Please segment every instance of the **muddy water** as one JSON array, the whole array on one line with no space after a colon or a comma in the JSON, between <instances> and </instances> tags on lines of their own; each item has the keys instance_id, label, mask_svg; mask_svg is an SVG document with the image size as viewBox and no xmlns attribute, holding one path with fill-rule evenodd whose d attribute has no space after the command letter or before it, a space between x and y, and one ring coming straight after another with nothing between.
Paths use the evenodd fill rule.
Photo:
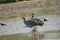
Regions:
<instances>
[{"instance_id":1,"label":"muddy water","mask_svg":"<svg viewBox=\"0 0 60 40\"><path fill-rule=\"evenodd\" d=\"M7 25L3 26L0 25L0 35L3 35L14 34L27 33L31 32L31 28L26 27L24 23L23 24L23 20L14 19L10 19L7 21L0 21L0 23L5 23ZM42 26L38 26L38 30L39 32L43 31L54 30L60 30L60 16L56 16L48 15L50 16L45 15L47 16L41 16L37 18L40 18L42 21L45 17L48 21L43 23L45 23L45 25L41 27Z\"/></svg>"}]
</instances>

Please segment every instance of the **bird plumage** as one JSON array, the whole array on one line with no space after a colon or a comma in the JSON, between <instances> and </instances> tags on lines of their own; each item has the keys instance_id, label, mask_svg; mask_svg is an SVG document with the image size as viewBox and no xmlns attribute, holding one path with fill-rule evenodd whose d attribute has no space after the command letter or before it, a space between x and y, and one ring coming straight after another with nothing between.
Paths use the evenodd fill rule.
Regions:
<instances>
[{"instance_id":1,"label":"bird plumage","mask_svg":"<svg viewBox=\"0 0 60 40\"><path fill-rule=\"evenodd\" d=\"M32 20L34 20L37 25L43 26L44 24L44 22L37 18L34 18L34 14L35 15L33 12L32 16Z\"/></svg>"},{"instance_id":2,"label":"bird plumage","mask_svg":"<svg viewBox=\"0 0 60 40\"><path fill-rule=\"evenodd\" d=\"M35 26L35 21L31 20L26 20L24 16L23 19L23 21L26 26L29 27Z\"/></svg>"},{"instance_id":3,"label":"bird plumage","mask_svg":"<svg viewBox=\"0 0 60 40\"><path fill-rule=\"evenodd\" d=\"M38 18L34 19L26 20L24 16L23 18L24 20L24 24L28 27L40 26L43 26L44 24L41 20L37 19Z\"/></svg>"},{"instance_id":4,"label":"bird plumage","mask_svg":"<svg viewBox=\"0 0 60 40\"><path fill-rule=\"evenodd\" d=\"M35 15L33 12L31 19L30 20L26 20L24 16L23 18L24 20L24 24L28 27L40 26L43 26L44 24L44 22L37 18L34 18L34 14ZM44 21L47 21L45 18Z\"/></svg>"}]
</instances>

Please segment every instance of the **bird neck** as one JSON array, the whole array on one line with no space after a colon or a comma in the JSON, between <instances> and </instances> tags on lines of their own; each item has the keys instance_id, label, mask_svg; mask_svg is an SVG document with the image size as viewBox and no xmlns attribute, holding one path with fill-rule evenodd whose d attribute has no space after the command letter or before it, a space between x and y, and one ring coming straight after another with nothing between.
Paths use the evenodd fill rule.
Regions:
<instances>
[{"instance_id":1,"label":"bird neck","mask_svg":"<svg viewBox=\"0 0 60 40\"><path fill-rule=\"evenodd\" d=\"M26 21L25 17L24 19L24 23Z\"/></svg>"},{"instance_id":2,"label":"bird neck","mask_svg":"<svg viewBox=\"0 0 60 40\"><path fill-rule=\"evenodd\" d=\"M34 16L33 14L31 19L35 18L34 17Z\"/></svg>"}]
</instances>

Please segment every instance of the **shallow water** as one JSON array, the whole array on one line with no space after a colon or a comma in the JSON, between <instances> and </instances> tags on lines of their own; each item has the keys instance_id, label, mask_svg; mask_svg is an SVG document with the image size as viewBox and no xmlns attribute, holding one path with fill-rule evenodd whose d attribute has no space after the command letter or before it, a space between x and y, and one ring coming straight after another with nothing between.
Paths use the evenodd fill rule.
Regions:
<instances>
[{"instance_id":1,"label":"shallow water","mask_svg":"<svg viewBox=\"0 0 60 40\"><path fill-rule=\"evenodd\" d=\"M0 23L5 23L7 25L5 26L1 26L0 24L0 35L3 35L14 34L27 33L31 32L32 31L31 28L26 27L24 23L23 24L23 20L21 20L15 19L17 20L13 19L9 19L8 21L0 21ZM41 16L37 18L40 18L42 21L44 17L45 18L49 21L43 23L45 23L45 25L41 27L42 26L38 26L38 30L39 32L43 31L54 30L60 30L60 16L55 16L50 15L46 16Z\"/></svg>"}]
</instances>

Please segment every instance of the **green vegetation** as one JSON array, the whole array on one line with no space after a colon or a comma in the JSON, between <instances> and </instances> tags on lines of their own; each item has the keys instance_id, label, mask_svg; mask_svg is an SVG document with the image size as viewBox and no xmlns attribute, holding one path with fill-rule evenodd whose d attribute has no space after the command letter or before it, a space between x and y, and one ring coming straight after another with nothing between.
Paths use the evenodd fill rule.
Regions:
<instances>
[{"instance_id":1,"label":"green vegetation","mask_svg":"<svg viewBox=\"0 0 60 40\"><path fill-rule=\"evenodd\" d=\"M1 1L7 1L5 0L0 0Z\"/></svg>"},{"instance_id":2,"label":"green vegetation","mask_svg":"<svg viewBox=\"0 0 60 40\"><path fill-rule=\"evenodd\" d=\"M0 3L3 3L7 0L0 0Z\"/></svg>"},{"instance_id":3,"label":"green vegetation","mask_svg":"<svg viewBox=\"0 0 60 40\"><path fill-rule=\"evenodd\" d=\"M0 0L0 5L2 3L6 3L15 2L17 0Z\"/></svg>"},{"instance_id":4,"label":"green vegetation","mask_svg":"<svg viewBox=\"0 0 60 40\"><path fill-rule=\"evenodd\" d=\"M31 37L27 36L29 35L21 34L17 34L15 35L10 35L0 36L0 40L32 40Z\"/></svg>"},{"instance_id":5,"label":"green vegetation","mask_svg":"<svg viewBox=\"0 0 60 40\"><path fill-rule=\"evenodd\" d=\"M29 35L25 34L17 34L15 35L10 35L0 36L0 40L32 40L32 35L28 34ZM39 38L41 38L45 35L40 34L39 33Z\"/></svg>"},{"instance_id":6,"label":"green vegetation","mask_svg":"<svg viewBox=\"0 0 60 40\"><path fill-rule=\"evenodd\" d=\"M15 34L17 35L13 34L15 35L10 35L0 36L0 40L32 40L32 36L29 34ZM45 32L46 33L60 33L60 30L53 30ZM39 38L45 37L43 36L46 34L41 34L39 31L38 35L39 33Z\"/></svg>"},{"instance_id":7,"label":"green vegetation","mask_svg":"<svg viewBox=\"0 0 60 40\"><path fill-rule=\"evenodd\" d=\"M48 31L45 31L41 32L46 34L49 33L60 33L60 30L52 30Z\"/></svg>"}]
</instances>

